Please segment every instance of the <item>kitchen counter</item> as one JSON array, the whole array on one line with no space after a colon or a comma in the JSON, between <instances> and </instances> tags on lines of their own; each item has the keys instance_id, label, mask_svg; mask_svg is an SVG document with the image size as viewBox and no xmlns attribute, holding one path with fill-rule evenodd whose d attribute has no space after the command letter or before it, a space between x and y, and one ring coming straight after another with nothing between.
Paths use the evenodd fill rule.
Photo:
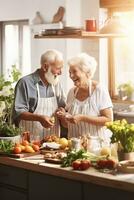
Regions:
<instances>
[{"instance_id":1,"label":"kitchen counter","mask_svg":"<svg viewBox=\"0 0 134 200\"><path fill-rule=\"evenodd\" d=\"M127 104L122 104L124 103L118 104L120 103L115 103L113 104L114 106L114 119L117 120L125 119L130 123L134 123L134 111L133 109L134 105L132 104L133 105Z\"/></svg>"},{"instance_id":2,"label":"kitchen counter","mask_svg":"<svg viewBox=\"0 0 134 200\"><path fill-rule=\"evenodd\" d=\"M39 175L36 178L40 176L41 181L41 177L45 177L45 176L50 177L48 176L53 177L52 180L57 179L58 176L58 180L57 184L59 183L60 185L60 180L72 181L77 184L79 183L82 188L84 187L84 190L87 191L86 194L90 191L87 189L95 186L99 192L99 188L102 188L101 193L104 188L106 193L108 188L108 195L109 193L109 189L113 195L113 191L115 191L117 196L118 192L124 196L125 194L129 195L129 200L131 200L131 198L134 193L134 174L124 174L120 173L116 174L110 174L102 173L93 168L89 168L88 170L82 171L73 171L71 167L65 168L61 168L60 165L47 163L44 162L42 155L40 155L39 154L40 158L39 160L35 159L34 161L34 156L29 158L25 158L17 159L6 157L0 157L0 166L2 165L10 167L14 167L17 169L22 169L32 173L32 178L34 173ZM37 182L36 181L35 187L39 186ZM79 199L87 199L83 197ZM46 179L43 178L42 182ZM56 188L59 185L55 185ZM95 196L94 199L98 199ZM127 200L126 196L124 199ZM66 183L61 185L66 185ZM69 186L72 182L70 183L69 181ZM30 183L33 184L33 181ZM14 178L17 179L17 177ZM0 173L1 175L1 170Z\"/></svg>"}]
</instances>

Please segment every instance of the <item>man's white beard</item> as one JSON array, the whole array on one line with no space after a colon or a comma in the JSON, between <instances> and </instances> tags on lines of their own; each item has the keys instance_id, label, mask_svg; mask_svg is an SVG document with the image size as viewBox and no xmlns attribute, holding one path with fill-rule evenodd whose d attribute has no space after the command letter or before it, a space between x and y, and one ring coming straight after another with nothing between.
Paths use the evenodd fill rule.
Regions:
<instances>
[{"instance_id":1,"label":"man's white beard","mask_svg":"<svg viewBox=\"0 0 134 200\"><path fill-rule=\"evenodd\" d=\"M58 75L54 75L51 71L51 68L49 67L47 72L44 74L45 78L49 84L54 85L55 85L59 82L59 78Z\"/></svg>"}]
</instances>

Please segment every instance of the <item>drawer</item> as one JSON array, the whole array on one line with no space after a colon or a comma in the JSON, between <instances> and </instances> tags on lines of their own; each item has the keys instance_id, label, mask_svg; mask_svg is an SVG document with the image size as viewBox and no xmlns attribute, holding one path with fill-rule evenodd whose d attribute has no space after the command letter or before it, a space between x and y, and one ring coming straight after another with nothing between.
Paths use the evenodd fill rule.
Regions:
<instances>
[{"instance_id":1,"label":"drawer","mask_svg":"<svg viewBox=\"0 0 134 200\"><path fill-rule=\"evenodd\" d=\"M0 183L2 183L18 187L26 189L27 187L27 172L26 170L14 167L12 167L4 165L0 165Z\"/></svg>"},{"instance_id":2,"label":"drawer","mask_svg":"<svg viewBox=\"0 0 134 200\"><path fill-rule=\"evenodd\" d=\"M27 200L27 194L26 194L22 192L16 191L12 189L1 187L0 188L0 200L7 200L11 199L16 200Z\"/></svg>"}]
</instances>

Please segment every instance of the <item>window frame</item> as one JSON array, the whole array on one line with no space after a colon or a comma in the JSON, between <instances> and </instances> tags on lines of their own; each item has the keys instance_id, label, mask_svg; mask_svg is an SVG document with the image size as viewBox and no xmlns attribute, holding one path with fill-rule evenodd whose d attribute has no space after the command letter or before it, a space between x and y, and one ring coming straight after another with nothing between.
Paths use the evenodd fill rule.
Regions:
<instances>
[{"instance_id":1,"label":"window frame","mask_svg":"<svg viewBox=\"0 0 134 200\"><path fill-rule=\"evenodd\" d=\"M116 94L115 73L115 65L114 48L114 38L110 37L112 38L108 38L108 84L109 92L113 102L128 104L134 104L134 101L126 100L122 100L117 98ZM113 16L114 12L122 12L134 10L134 7L131 7L122 9L122 7L120 8L117 7L108 9L108 16L109 18Z\"/></svg>"},{"instance_id":2,"label":"window frame","mask_svg":"<svg viewBox=\"0 0 134 200\"><path fill-rule=\"evenodd\" d=\"M0 50L0 73L3 74L4 74L5 71L3 66L5 66L5 42L4 44L5 40L5 26L8 25L18 25L19 29L19 69L21 72L22 68L22 63L23 53L22 49L23 39L23 26L25 25L29 25L29 20L17 20L13 21L4 21L0 22L0 43L1 41L0 45L1 43Z\"/></svg>"}]
</instances>

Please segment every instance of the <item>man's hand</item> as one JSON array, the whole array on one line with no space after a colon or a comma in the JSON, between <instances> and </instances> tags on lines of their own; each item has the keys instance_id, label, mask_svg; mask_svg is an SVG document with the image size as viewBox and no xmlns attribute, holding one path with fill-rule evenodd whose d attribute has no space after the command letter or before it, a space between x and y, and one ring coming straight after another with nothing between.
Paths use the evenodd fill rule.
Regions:
<instances>
[{"instance_id":1,"label":"man's hand","mask_svg":"<svg viewBox=\"0 0 134 200\"><path fill-rule=\"evenodd\" d=\"M44 128L51 128L55 125L54 124L51 119L51 117L45 116L41 115L43 116L40 116L40 120L39 121Z\"/></svg>"},{"instance_id":2,"label":"man's hand","mask_svg":"<svg viewBox=\"0 0 134 200\"><path fill-rule=\"evenodd\" d=\"M65 117L66 112L64 108L63 107L59 107L56 111L56 113L55 113L58 118L60 119L64 119Z\"/></svg>"}]
</instances>

